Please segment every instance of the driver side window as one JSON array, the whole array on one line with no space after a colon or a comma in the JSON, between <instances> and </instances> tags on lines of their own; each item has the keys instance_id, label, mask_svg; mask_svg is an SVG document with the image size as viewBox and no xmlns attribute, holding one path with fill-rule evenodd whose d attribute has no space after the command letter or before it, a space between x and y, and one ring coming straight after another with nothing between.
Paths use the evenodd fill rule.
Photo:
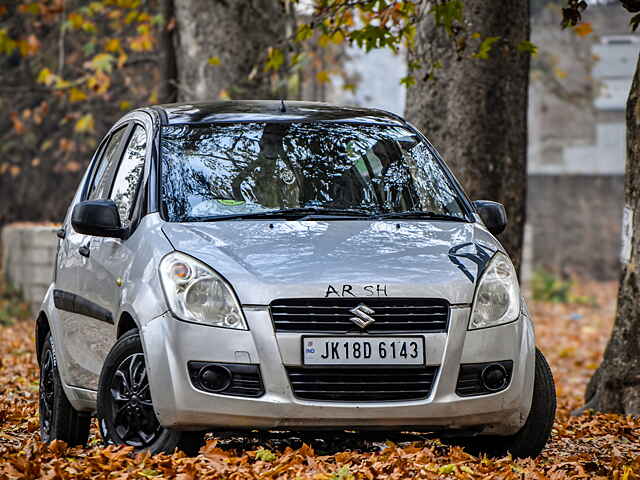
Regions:
<instances>
[{"instance_id":1,"label":"driver side window","mask_svg":"<svg viewBox=\"0 0 640 480\"><path fill-rule=\"evenodd\" d=\"M111 193L109 198L115 202L118 208L122 225L125 228L130 225L130 219L141 179L144 169L144 165L147 142L147 136L144 128L140 125L136 125L131 136L116 174Z\"/></svg>"}]
</instances>

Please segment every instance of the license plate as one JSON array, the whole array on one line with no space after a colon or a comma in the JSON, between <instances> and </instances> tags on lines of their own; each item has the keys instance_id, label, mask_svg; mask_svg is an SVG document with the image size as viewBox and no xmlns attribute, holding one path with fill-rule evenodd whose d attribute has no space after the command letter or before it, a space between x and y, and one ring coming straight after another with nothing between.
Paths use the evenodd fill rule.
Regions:
<instances>
[{"instance_id":1,"label":"license plate","mask_svg":"<svg viewBox=\"0 0 640 480\"><path fill-rule=\"evenodd\" d=\"M303 337L303 364L308 365L425 365L424 337Z\"/></svg>"}]
</instances>

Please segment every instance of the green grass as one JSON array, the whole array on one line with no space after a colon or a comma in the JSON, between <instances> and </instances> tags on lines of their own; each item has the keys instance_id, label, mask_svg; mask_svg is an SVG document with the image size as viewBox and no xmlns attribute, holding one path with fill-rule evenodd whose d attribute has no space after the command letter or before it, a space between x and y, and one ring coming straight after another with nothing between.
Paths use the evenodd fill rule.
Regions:
<instances>
[{"instance_id":1,"label":"green grass","mask_svg":"<svg viewBox=\"0 0 640 480\"><path fill-rule=\"evenodd\" d=\"M534 273L531 284L532 289L533 299L537 301L559 303L568 303L593 305L595 301L592 297L579 296L572 294L572 289L574 285L574 280L568 279L563 279L556 275L545 270L540 269Z\"/></svg>"}]
</instances>

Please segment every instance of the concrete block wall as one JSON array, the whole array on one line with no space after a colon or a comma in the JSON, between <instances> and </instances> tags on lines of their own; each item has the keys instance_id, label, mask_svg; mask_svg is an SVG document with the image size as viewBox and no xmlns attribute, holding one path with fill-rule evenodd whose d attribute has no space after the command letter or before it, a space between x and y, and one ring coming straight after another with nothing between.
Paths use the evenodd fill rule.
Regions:
<instances>
[{"instance_id":1,"label":"concrete block wall","mask_svg":"<svg viewBox=\"0 0 640 480\"><path fill-rule=\"evenodd\" d=\"M31 306L33 312L37 312L41 302L52 280L58 240L56 234L59 226L51 225L40 225L24 223L6 225L2 230L0 243L2 247L2 275L5 281L14 287L20 289L24 298Z\"/></svg>"},{"instance_id":2,"label":"concrete block wall","mask_svg":"<svg viewBox=\"0 0 640 480\"><path fill-rule=\"evenodd\" d=\"M619 279L620 269L621 227L624 202L624 177L620 175L528 175L527 219L531 228L532 262L534 268L541 268L560 275L576 275L602 281Z\"/></svg>"}]
</instances>

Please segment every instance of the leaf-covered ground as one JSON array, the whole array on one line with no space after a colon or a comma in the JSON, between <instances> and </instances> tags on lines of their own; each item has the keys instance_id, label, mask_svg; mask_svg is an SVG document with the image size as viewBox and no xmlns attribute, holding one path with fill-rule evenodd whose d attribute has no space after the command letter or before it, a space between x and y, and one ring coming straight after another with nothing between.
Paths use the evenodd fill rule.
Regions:
<instances>
[{"instance_id":1,"label":"leaf-covered ground","mask_svg":"<svg viewBox=\"0 0 640 480\"><path fill-rule=\"evenodd\" d=\"M580 287L581 304L536 303L532 305L539 344L549 360L555 375L559 408L552 439L544 453L536 460L490 459L471 456L459 448L444 446L437 441L423 440L411 443L372 443L356 440L330 446L322 443L296 444L291 448L268 438L251 442L227 441L210 438L197 457L187 457L181 452L170 455L133 454L129 448L102 447L99 438L92 434L90 448L69 448L61 442L46 445L39 443L37 406L38 372L33 343L32 322L28 320L0 327L0 480L7 478L176 478L187 480L198 478L232 479L249 478L274 479L279 478L324 480L426 478L503 478L507 479L578 478L609 478L627 480L640 478L640 419L616 415L589 414L572 418L568 412L580 406L585 384L600 360L613 320L616 288L615 284L593 284ZM0 297L0 311L7 308ZM593 302L584 302L585 296Z\"/></svg>"}]
</instances>

